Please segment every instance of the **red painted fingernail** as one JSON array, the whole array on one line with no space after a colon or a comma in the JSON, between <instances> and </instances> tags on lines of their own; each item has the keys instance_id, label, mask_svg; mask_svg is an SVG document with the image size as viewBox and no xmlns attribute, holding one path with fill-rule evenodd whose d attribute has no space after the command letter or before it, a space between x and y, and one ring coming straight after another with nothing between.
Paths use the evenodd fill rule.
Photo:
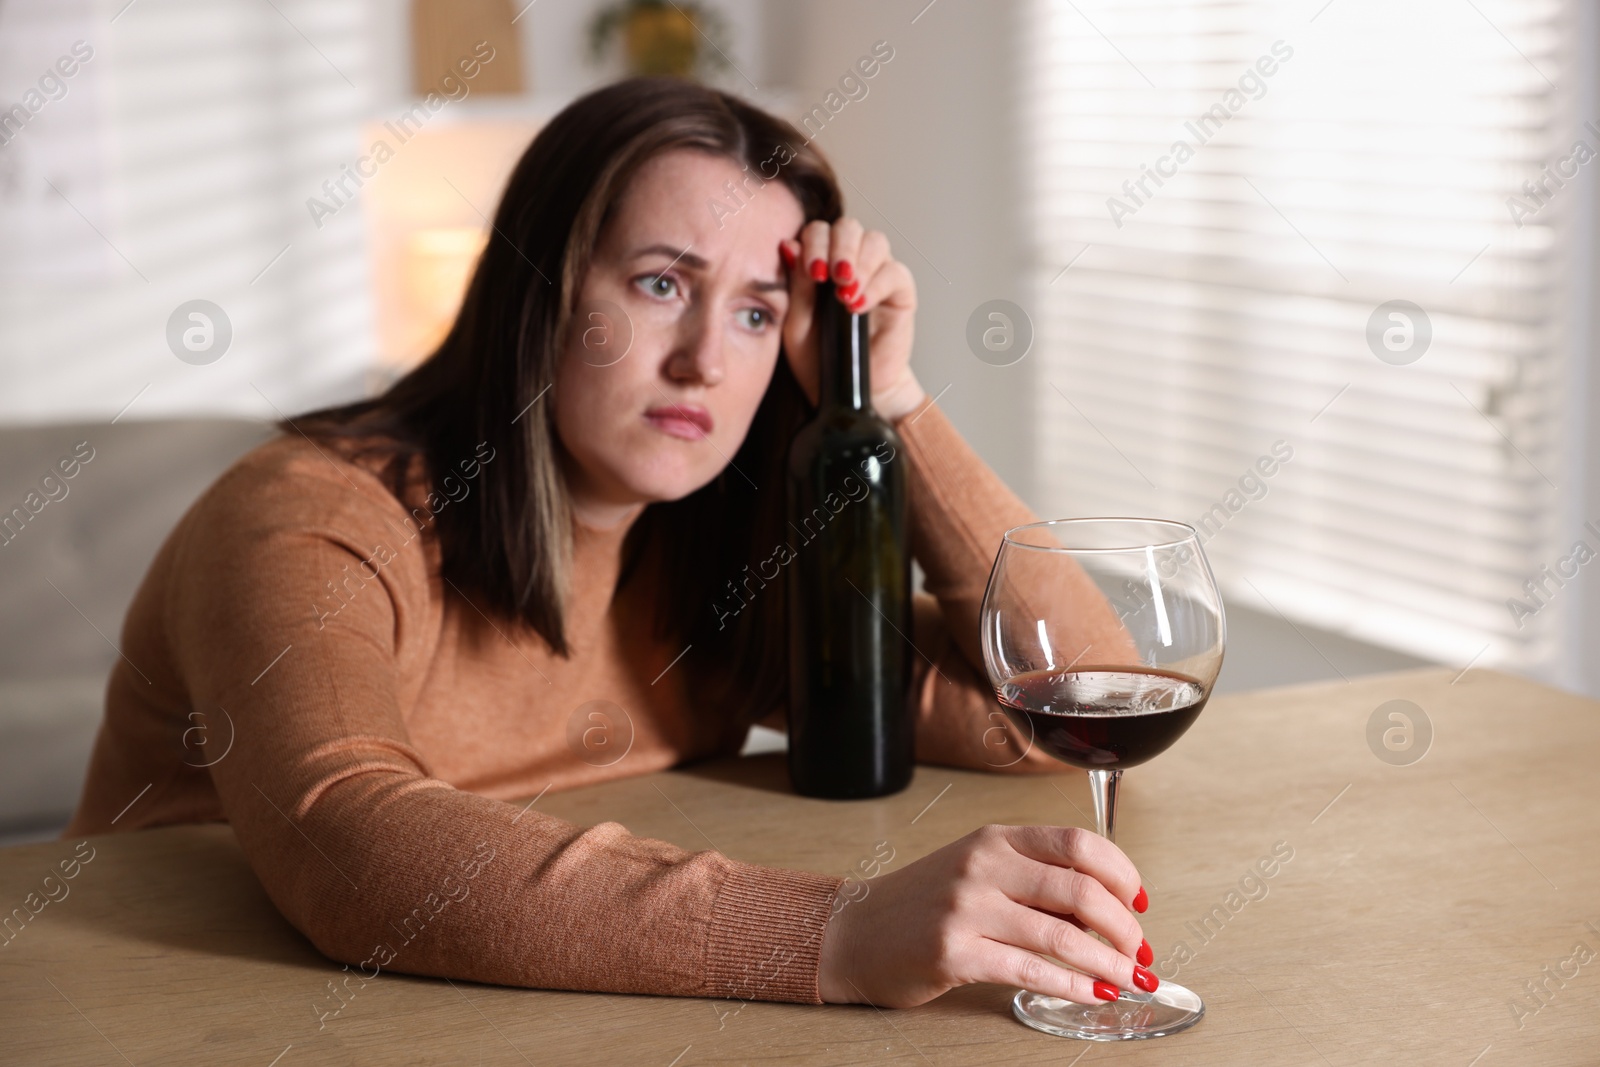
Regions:
<instances>
[{"instance_id":1,"label":"red painted fingernail","mask_svg":"<svg viewBox=\"0 0 1600 1067\"><path fill-rule=\"evenodd\" d=\"M842 282L848 282L852 280L853 274L853 269L848 260L839 260L834 267L836 279Z\"/></svg>"},{"instance_id":2,"label":"red painted fingernail","mask_svg":"<svg viewBox=\"0 0 1600 1067\"><path fill-rule=\"evenodd\" d=\"M1093 989L1095 996L1103 1000L1112 1001L1119 999L1120 993L1118 989L1109 983L1101 981L1095 981L1093 984Z\"/></svg>"},{"instance_id":3,"label":"red painted fingernail","mask_svg":"<svg viewBox=\"0 0 1600 1067\"><path fill-rule=\"evenodd\" d=\"M797 263L797 253L789 248L787 244L779 243L780 254L787 266L791 268Z\"/></svg>"},{"instance_id":4,"label":"red painted fingernail","mask_svg":"<svg viewBox=\"0 0 1600 1067\"><path fill-rule=\"evenodd\" d=\"M1154 992L1159 984L1159 980L1152 971L1143 966L1136 966L1133 971L1133 982L1140 989L1146 992Z\"/></svg>"},{"instance_id":5,"label":"red painted fingernail","mask_svg":"<svg viewBox=\"0 0 1600 1067\"><path fill-rule=\"evenodd\" d=\"M1142 940L1136 956L1137 963L1148 967L1153 961L1153 951L1147 940Z\"/></svg>"},{"instance_id":6,"label":"red painted fingernail","mask_svg":"<svg viewBox=\"0 0 1600 1067\"><path fill-rule=\"evenodd\" d=\"M812 280L819 282L827 280L827 267L825 261L821 259L814 259L810 265L810 273Z\"/></svg>"},{"instance_id":7,"label":"red painted fingernail","mask_svg":"<svg viewBox=\"0 0 1600 1067\"><path fill-rule=\"evenodd\" d=\"M859 288L859 281L853 281L837 290L840 296L845 299L852 299L857 295Z\"/></svg>"},{"instance_id":8,"label":"red painted fingernail","mask_svg":"<svg viewBox=\"0 0 1600 1067\"><path fill-rule=\"evenodd\" d=\"M1132 903L1133 910L1139 913L1143 913L1147 910L1148 904L1148 896L1142 885Z\"/></svg>"},{"instance_id":9,"label":"red painted fingernail","mask_svg":"<svg viewBox=\"0 0 1600 1067\"><path fill-rule=\"evenodd\" d=\"M866 302L863 294L854 299L849 306L850 310L854 313L859 313L865 308Z\"/></svg>"}]
</instances>

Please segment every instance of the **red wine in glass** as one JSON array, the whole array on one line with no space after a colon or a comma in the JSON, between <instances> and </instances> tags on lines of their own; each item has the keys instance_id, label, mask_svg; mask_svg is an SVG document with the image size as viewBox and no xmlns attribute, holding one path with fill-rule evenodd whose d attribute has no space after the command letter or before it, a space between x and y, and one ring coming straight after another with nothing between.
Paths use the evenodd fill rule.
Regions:
<instances>
[{"instance_id":1,"label":"red wine in glass","mask_svg":"<svg viewBox=\"0 0 1600 1067\"><path fill-rule=\"evenodd\" d=\"M1173 671L1120 667L1112 670L1033 671L1013 676L996 693L1003 711L1043 749L1058 760L1088 770L1119 770L1140 764L1165 751L1191 726L1209 698L1206 688L1197 680Z\"/></svg>"},{"instance_id":2,"label":"red wine in glass","mask_svg":"<svg viewBox=\"0 0 1600 1067\"><path fill-rule=\"evenodd\" d=\"M1225 620L1220 594L1194 527L1166 520L1108 516L1029 523L1007 531L995 559L979 618L986 674L1008 719L1028 732L1027 743L1088 772L1096 833L1114 842L1119 782L1124 769L1145 763L1172 746L1199 717L1220 670L1225 644ZM1060 1036L1097 1041L1153 1038L1179 1033L1204 1017L1204 1002L1193 991L1173 981L1162 981L1154 991L1123 990L1115 1001L1080 1003L1021 989L1012 1000L1013 1016L1029 1027Z\"/></svg>"}]
</instances>

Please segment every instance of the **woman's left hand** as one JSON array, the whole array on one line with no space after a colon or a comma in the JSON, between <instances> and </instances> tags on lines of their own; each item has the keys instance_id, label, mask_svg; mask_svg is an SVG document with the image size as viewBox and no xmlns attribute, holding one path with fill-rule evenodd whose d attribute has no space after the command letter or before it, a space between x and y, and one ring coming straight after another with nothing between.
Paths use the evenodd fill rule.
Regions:
<instances>
[{"instance_id":1,"label":"woman's left hand","mask_svg":"<svg viewBox=\"0 0 1600 1067\"><path fill-rule=\"evenodd\" d=\"M790 268L790 303L783 327L784 346L793 372L813 405L818 401L817 349L812 314L819 280L833 280L838 297L853 311L869 312L872 403L879 415L892 422L918 408L926 396L910 368L916 296L914 279L906 266L892 257L886 236L881 231L867 230L853 217L841 217L836 223L814 220L802 228L799 238L780 241L780 252Z\"/></svg>"}]
</instances>

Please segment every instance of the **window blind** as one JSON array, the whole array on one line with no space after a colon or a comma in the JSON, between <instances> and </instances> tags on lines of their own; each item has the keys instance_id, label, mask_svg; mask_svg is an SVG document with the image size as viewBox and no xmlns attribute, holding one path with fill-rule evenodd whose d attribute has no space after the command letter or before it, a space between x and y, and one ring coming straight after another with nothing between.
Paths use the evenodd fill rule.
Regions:
<instances>
[{"instance_id":1,"label":"window blind","mask_svg":"<svg viewBox=\"0 0 1600 1067\"><path fill-rule=\"evenodd\" d=\"M373 351L362 218L354 208L316 227L305 204L360 153L359 124L371 114L372 52L366 0L261 0L251 3L167 0L9 0L0 6L1 106L39 104L10 123L0 159L0 377L13 379L0 393L0 418L17 422L122 416L129 419L217 412L272 418L342 395L358 395ZM194 299L213 302L229 320L231 344L214 362L196 366L177 357L166 339L169 316ZM27 95L76 46L74 75L48 81L40 101Z\"/></svg>"},{"instance_id":2,"label":"window blind","mask_svg":"<svg viewBox=\"0 0 1600 1067\"><path fill-rule=\"evenodd\" d=\"M1552 654L1553 585L1537 606L1526 584L1561 559L1581 531L1561 530L1563 325L1573 313L1560 281L1573 256L1566 220L1600 136L1580 119L1572 91L1576 13L1568 0L1258 3L1218 0L1031 0L1024 43L1027 113L1041 494L1056 514L1153 514L1197 524L1222 586L1234 602L1448 663L1532 667Z\"/></svg>"}]
</instances>

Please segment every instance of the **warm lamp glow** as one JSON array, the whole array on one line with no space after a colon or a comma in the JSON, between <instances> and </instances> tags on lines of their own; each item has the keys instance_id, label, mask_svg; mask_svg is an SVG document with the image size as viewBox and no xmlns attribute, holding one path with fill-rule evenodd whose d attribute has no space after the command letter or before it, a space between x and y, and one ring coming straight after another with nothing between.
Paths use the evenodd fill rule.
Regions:
<instances>
[{"instance_id":1,"label":"warm lamp glow","mask_svg":"<svg viewBox=\"0 0 1600 1067\"><path fill-rule=\"evenodd\" d=\"M417 330L415 336L420 352L431 351L447 333L458 310L472 271L485 244L485 234L481 229L470 227L445 227L419 230L407 235L403 269L406 294Z\"/></svg>"},{"instance_id":2,"label":"warm lamp glow","mask_svg":"<svg viewBox=\"0 0 1600 1067\"><path fill-rule=\"evenodd\" d=\"M540 126L535 119L468 119L447 109L403 141L382 121L373 121L364 133L363 144L370 145L381 140L394 146L392 156L360 191L367 219L380 355L374 381L379 387L423 360L447 333L486 239L486 216L492 215L511 169Z\"/></svg>"}]
</instances>

